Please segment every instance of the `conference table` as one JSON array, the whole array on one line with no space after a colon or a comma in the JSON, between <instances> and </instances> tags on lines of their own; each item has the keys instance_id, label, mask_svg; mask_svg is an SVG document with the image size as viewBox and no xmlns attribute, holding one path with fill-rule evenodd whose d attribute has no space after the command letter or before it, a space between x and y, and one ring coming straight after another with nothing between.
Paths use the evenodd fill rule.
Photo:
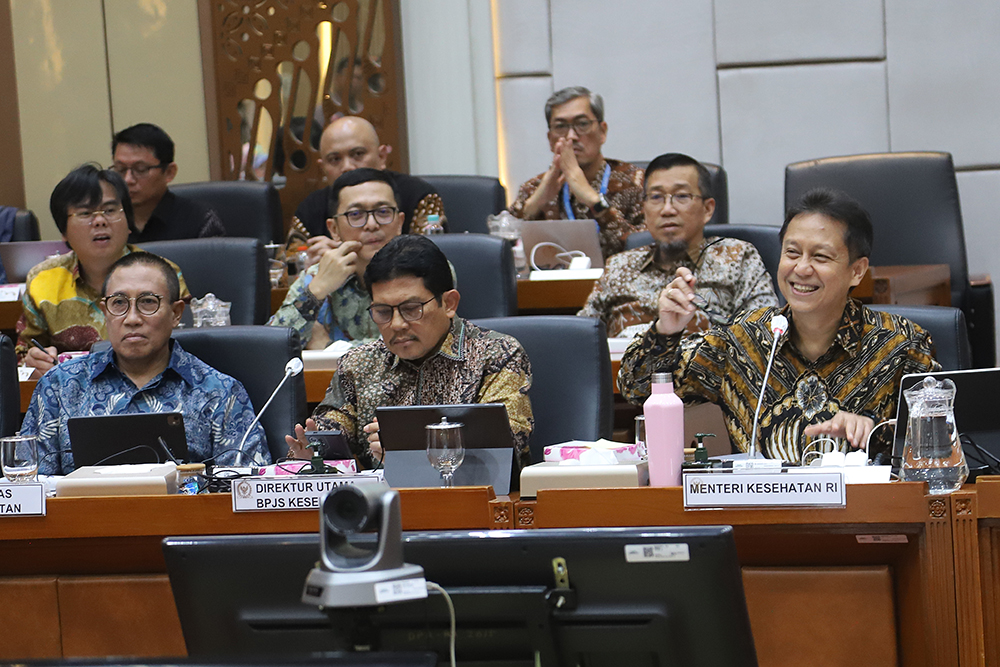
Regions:
<instances>
[{"instance_id":1,"label":"conference table","mask_svg":"<svg viewBox=\"0 0 1000 667\"><path fill-rule=\"evenodd\" d=\"M404 530L495 530L567 527L732 524L761 666L849 664L863 656L865 665L990 665L998 663L997 583L1000 572L1000 478L985 478L951 496L929 496L923 483L848 486L845 508L684 510L680 488L542 490L536 499L494 495L489 487L400 490ZM0 517L0 659L121 655L139 657L184 655L184 647L159 545L162 538L174 535L304 533L318 530L317 510L233 513L229 494L49 499L46 517Z\"/></svg>"}]
</instances>

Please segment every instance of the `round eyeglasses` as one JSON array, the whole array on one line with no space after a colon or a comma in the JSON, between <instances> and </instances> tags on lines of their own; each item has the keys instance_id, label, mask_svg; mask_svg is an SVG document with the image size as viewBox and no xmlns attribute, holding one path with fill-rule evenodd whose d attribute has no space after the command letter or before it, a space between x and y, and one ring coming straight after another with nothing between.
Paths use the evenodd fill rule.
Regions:
<instances>
[{"instance_id":1,"label":"round eyeglasses","mask_svg":"<svg viewBox=\"0 0 1000 667\"><path fill-rule=\"evenodd\" d=\"M395 207L385 206L370 210L363 210L359 209L351 210L339 215L345 218L347 222L351 227L358 228L364 227L367 223L369 216L373 216L377 224L382 225L387 225L393 222L396 213L399 209Z\"/></svg>"},{"instance_id":2,"label":"round eyeglasses","mask_svg":"<svg viewBox=\"0 0 1000 667\"><path fill-rule=\"evenodd\" d=\"M432 297L423 303L407 302L395 306L391 306L383 304L374 304L367 309L373 321L377 324L382 325L390 323L393 318L394 311L398 310L402 318L407 321L417 321L422 318L424 306L436 298Z\"/></svg>"},{"instance_id":3,"label":"round eyeglasses","mask_svg":"<svg viewBox=\"0 0 1000 667\"><path fill-rule=\"evenodd\" d=\"M96 220L97 216L101 216L108 222L118 222L124 215L123 208L119 205L110 205L94 210L71 213L68 217L73 218L86 225L92 225Z\"/></svg>"},{"instance_id":4,"label":"round eyeglasses","mask_svg":"<svg viewBox=\"0 0 1000 667\"><path fill-rule=\"evenodd\" d=\"M127 315L133 301L136 309L140 314L148 316L153 315L159 310L163 297L157 294L147 293L134 297L128 297L122 294L115 294L105 297L103 301L109 314L117 317Z\"/></svg>"}]
</instances>

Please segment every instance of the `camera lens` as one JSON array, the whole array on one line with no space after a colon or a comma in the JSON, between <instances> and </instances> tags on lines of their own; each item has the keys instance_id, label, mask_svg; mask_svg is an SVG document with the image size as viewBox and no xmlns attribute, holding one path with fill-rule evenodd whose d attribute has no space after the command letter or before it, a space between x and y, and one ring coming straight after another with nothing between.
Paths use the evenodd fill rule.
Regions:
<instances>
[{"instance_id":1,"label":"camera lens","mask_svg":"<svg viewBox=\"0 0 1000 667\"><path fill-rule=\"evenodd\" d=\"M323 510L325 520L330 528L341 534L350 534L363 531L367 525L369 517L369 511L368 500L360 490L352 486L346 486L331 492L324 501Z\"/></svg>"}]
</instances>

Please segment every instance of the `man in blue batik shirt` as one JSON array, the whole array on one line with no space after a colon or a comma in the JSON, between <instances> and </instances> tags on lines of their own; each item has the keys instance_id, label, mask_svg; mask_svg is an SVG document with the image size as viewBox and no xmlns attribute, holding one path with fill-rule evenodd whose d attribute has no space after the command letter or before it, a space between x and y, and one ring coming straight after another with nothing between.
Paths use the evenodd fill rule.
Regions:
<instances>
[{"instance_id":1,"label":"man in blue batik shirt","mask_svg":"<svg viewBox=\"0 0 1000 667\"><path fill-rule=\"evenodd\" d=\"M161 258L149 253L131 253L118 260L109 271L104 284L102 304L112 348L59 364L46 373L37 384L20 432L39 435L40 474L67 474L75 468L69 447L68 418L81 416L180 411L183 415L190 460L197 462L213 458L216 464L233 465L242 437L254 419L254 411L244 387L232 377L224 375L182 349L179 343L170 339L171 332L183 313L184 303L179 297L179 284L175 270ZM246 440L244 460L271 461L262 427L257 423Z\"/></svg>"}]
</instances>

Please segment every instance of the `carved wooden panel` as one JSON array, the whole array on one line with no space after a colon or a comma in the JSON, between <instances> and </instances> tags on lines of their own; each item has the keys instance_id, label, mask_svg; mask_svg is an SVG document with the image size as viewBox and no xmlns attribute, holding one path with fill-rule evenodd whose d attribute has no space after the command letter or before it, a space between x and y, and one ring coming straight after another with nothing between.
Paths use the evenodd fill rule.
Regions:
<instances>
[{"instance_id":1,"label":"carved wooden panel","mask_svg":"<svg viewBox=\"0 0 1000 667\"><path fill-rule=\"evenodd\" d=\"M302 198L324 184L318 162L318 140L324 126L336 115L359 115L374 123L382 143L393 146L388 168L407 171L404 94L397 0L200 0L203 59L206 75L206 99L213 180L272 180L283 187L281 194L286 223Z\"/></svg>"},{"instance_id":2,"label":"carved wooden panel","mask_svg":"<svg viewBox=\"0 0 1000 667\"><path fill-rule=\"evenodd\" d=\"M955 574L955 588L959 646L959 664L965 666L982 666L984 654L983 609L980 584L981 570L979 547L979 531L976 494L969 486L951 495L953 546Z\"/></svg>"}]
</instances>

